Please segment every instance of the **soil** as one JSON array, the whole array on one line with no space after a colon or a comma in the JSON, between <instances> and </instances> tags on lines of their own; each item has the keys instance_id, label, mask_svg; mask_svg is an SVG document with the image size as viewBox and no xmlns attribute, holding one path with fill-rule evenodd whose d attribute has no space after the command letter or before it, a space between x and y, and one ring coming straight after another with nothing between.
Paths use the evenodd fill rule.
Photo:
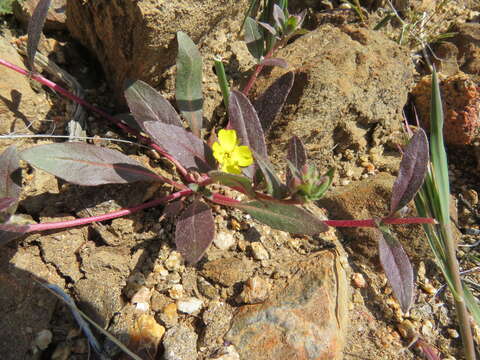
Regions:
<instances>
[{"instance_id":1,"label":"soil","mask_svg":"<svg viewBox=\"0 0 480 360\"><path fill-rule=\"evenodd\" d=\"M323 284L311 291L320 294L328 288L334 298L328 301L346 309L342 319L330 314L331 321L343 323L333 330L331 353L311 357L291 352L291 359L337 358L352 359L422 359L422 343L435 348L443 359L463 359L452 298L436 265L420 226L397 230L415 269L417 290L413 307L408 314L403 314L380 267L376 251L375 234L363 229L352 231L330 231L317 237L295 236L263 226L240 211L213 206L217 237L202 260L194 266L186 266L174 245L174 215L167 214L162 207L152 208L126 217L82 227L32 234L4 245L0 258L0 358L6 359L87 359L92 357L91 349L65 304L38 285L37 281L58 285L74 298L79 308L127 344L139 303L145 302L156 321L163 329L159 346L143 358L180 359L263 359L260 351L253 355L230 345L239 334L230 327L241 322L235 315L252 309L282 306L283 290L308 292L301 281L315 288L306 274L319 279L337 264L336 259L343 259L348 290L338 290ZM132 206L169 193L169 187L142 183L85 187L68 184L23 163L23 190L17 213L29 221L48 222L97 215ZM324 218L361 218L381 215L386 211L399 157L386 153L381 171L363 170L362 158L371 154L372 144L361 143L349 164L342 156L333 157L328 162L342 170L329 194L311 210ZM448 147L453 196L456 206L460 265L476 296L480 295L479 194L478 163L475 145ZM31 88L24 78L2 72L0 90L12 91L1 94L0 101L6 105L0 125L1 134L61 134L66 120L66 101L42 88ZM82 47L64 33L51 32L47 37L58 45L51 52L62 52L67 58L62 65L78 78L87 91L87 100L114 111L114 103L95 58L84 55ZM167 176L176 176L168 164L137 145L97 140L95 142L129 155L154 171ZM238 62L231 70L235 84L240 86L251 70L252 58L237 42L233 42L223 56ZM89 135L117 139L126 137L95 115L89 115ZM19 23L7 16L0 32L3 46L21 33ZM224 116L220 93L208 97L205 113L220 121ZM27 138L15 139L1 138L0 153L13 143L20 149L52 141ZM163 74L161 91L173 98L173 68ZM378 145L380 137L393 134L362 132L362 137ZM311 5L309 23L320 27L317 5ZM213 38L220 38L233 27L220 22ZM22 83L26 87L19 91L24 97L20 107L16 106L14 92ZM215 74L208 72L209 94L214 94ZM107 341L110 357L125 357ZM349 14L348 19L327 26L339 26L359 20ZM204 39L203 53L219 46ZM480 328L475 326L476 345L480 347ZM278 138L270 137L269 148L278 146ZM194 307L193 311L177 311L181 306ZM198 310L194 299L202 301ZM470 4L470 11L479 10ZM308 311L308 304L299 311ZM421 80L418 72L414 81Z\"/></svg>"}]
</instances>

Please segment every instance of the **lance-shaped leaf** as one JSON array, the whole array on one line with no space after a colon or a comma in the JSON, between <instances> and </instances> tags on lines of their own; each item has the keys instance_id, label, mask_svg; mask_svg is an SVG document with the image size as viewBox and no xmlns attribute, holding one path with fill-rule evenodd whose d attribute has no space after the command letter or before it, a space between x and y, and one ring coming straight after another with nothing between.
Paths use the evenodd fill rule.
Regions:
<instances>
[{"instance_id":1,"label":"lance-shaped leaf","mask_svg":"<svg viewBox=\"0 0 480 360\"><path fill-rule=\"evenodd\" d=\"M265 134L268 132L276 116L281 110L294 83L294 72L288 72L279 78L260 96L257 99L253 104L258 115L263 130Z\"/></svg>"},{"instance_id":2,"label":"lance-shaped leaf","mask_svg":"<svg viewBox=\"0 0 480 360\"><path fill-rule=\"evenodd\" d=\"M212 168L209 164L214 164L213 154L211 150L202 140L183 128L173 125L169 125L158 122L144 122L145 130L155 143L161 147L178 161L187 169L197 169L201 171L207 171Z\"/></svg>"},{"instance_id":3,"label":"lance-shaped leaf","mask_svg":"<svg viewBox=\"0 0 480 360\"><path fill-rule=\"evenodd\" d=\"M0 207L0 212L5 212L11 215L16 211L16 206L20 195L22 178L21 175L21 169L19 163L19 157L15 146L12 145L5 150L0 156L0 198L4 199L2 207ZM9 201L10 205L6 206L8 201L4 198L9 199L14 199L14 201Z\"/></svg>"},{"instance_id":4,"label":"lance-shaped leaf","mask_svg":"<svg viewBox=\"0 0 480 360\"><path fill-rule=\"evenodd\" d=\"M176 87L176 100L179 108L182 114L187 120L193 133L197 136L200 136L200 131L202 127L203 102L202 87L202 57L197 47L187 34L181 32L177 32L178 49L177 62Z\"/></svg>"},{"instance_id":5,"label":"lance-shaped leaf","mask_svg":"<svg viewBox=\"0 0 480 360\"><path fill-rule=\"evenodd\" d=\"M282 8L276 4L274 4L273 9L273 17L277 26L282 29L285 22L285 16L284 12Z\"/></svg>"},{"instance_id":6,"label":"lance-shaped leaf","mask_svg":"<svg viewBox=\"0 0 480 360\"><path fill-rule=\"evenodd\" d=\"M288 67L288 63L283 59L279 58L265 58L261 63L261 65L268 66L276 66L284 68L286 68Z\"/></svg>"},{"instance_id":7,"label":"lance-shaped leaf","mask_svg":"<svg viewBox=\"0 0 480 360\"><path fill-rule=\"evenodd\" d=\"M264 22L258 21L257 23L265 29L271 34L275 36L277 35L277 31L274 27L269 24Z\"/></svg>"},{"instance_id":8,"label":"lance-shaped leaf","mask_svg":"<svg viewBox=\"0 0 480 360\"><path fill-rule=\"evenodd\" d=\"M251 197L255 197L255 193L252 187L251 183L251 179L245 176L228 173L220 171L210 171L208 174L213 181L218 182L229 187L242 189L245 194Z\"/></svg>"},{"instance_id":9,"label":"lance-shaped leaf","mask_svg":"<svg viewBox=\"0 0 480 360\"><path fill-rule=\"evenodd\" d=\"M263 180L265 181L266 189L267 193L271 195L275 198L280 199L284 198L288 193L287 186L280 180L275 171L272 164L265 158L256 153L255 154L255 160L263 176Z\"/></svg>"},{"instance_id":10,"label":"lance-shaped leaf","mask_svg":"<svg viewBox=\"0 0 480 360\"><path fill-rule=\"evenodd\" d=\"M429 156L428 139L423 129L419 129L413 136L408 144L405 148L400 166L399 173L393 187L391 202L391 214L392 214L406 205L415 197L415 195L422 185L428 168Z\"/></svg>"},{"instance_id":11,"label":"lance-shaped leaf","mask_svg":"<svg viewBox=\"0 0 480 360\"><path fill-rule=\"evenodd\" d=\"M378 244L380 261L395 296L399 302L402 310L405 314L409 309L413 301L414 289L414 278L412 266L401 244L393 235L386 226L380 224L378 225L379 231Z\"/></svg>"},{"instance_id":12,"label":"lance-shaped leaf","mask_svg":"<svg viewBox=\"0 0 480 360\"><path fill-rule=\"evenodd\" d=\"M288 144L287 151L287 159L292 166L293 166L297 173L302 173L303 168L307 161L307 155L303 144L301 140L296 136L292 136ZM288 185L292 179L292 172L289 165L287 166L286 173L286 179Z\"/></svg>"},{"instance_id":13,"label":"lance-shaped leaf","mask_svg":"<svg viewBox=\"0 0 480 360\"><path fill-rule=\"evenodd\" d=\"M272 202L260 201L256 200L244 203L235 204L236 207L240 208L248 213L257 220L275 229L296 234L301 234L312 235L326 231L328 228L325 223L305 210L294 205L290 205Z\"/></svg>"},{"instance_id":14,"label":"lance-shaped leaf","mask_svg":"<svg viewBox=\"0 0 480 360\"><path fill-rule=\"evenodd\" d=\"M206 203L196 200L190 204L180 217L176 225L175 240L177 249L183 256L188 263L193 264L199 261L214 239L215 229L214 220L211 209Z\"/></svg>"},{"instance_id":15,"label":"lance-shaped leaf","mask_svg":"<svg viewBox=\"0 0 480 360\"><path fill-rule=\"evenodd\" d=\"M263 35L256 20L248 16L245 22L245 41L248 49L250 53L253 57L259 61L261 60L264 54L264 40Z\"/></svg>"},{"instance_id":16,"label":"lance-shaped leaf","mask_svg":"<svg viewBox=\"0 0 480 360\"><path fill-rule=\"evenodd\" d=\"M249 146L251 150L263 157L267 157L267 149L263 131L257 114L253 106L245 95L238 91L234 90L230 93L228 110L229 116L229 123L232 128L236 130L241 143L244 145Z\"/></svg>"},{"instance_id":17,"label":"lance-shaped leaf","mask_svg":"<svg viewBox=\"0 0 480 360\"><path fill-rule=\"evenodd\" d=\"M33 12L30 20L28 26L27 32L28 36L27 43L27 54L29 69L34 72L34 61L38 45L42 31L48 12L50 6L51 0L39 0Z\"/></svg>"},{"instance_id":18,"label":"lance-shaped leaf","mask_svg":"<svg viewBox=\"0 0 480 360\"><path fill-rule=\"evenodd\" d=\"M140 163L117 151L83 143L75 142L59 143L36 146L21 152L20 157L33 166L38 168L74 184L89 186L117 183L127 183L139 181L159 181L158 175L143 167Z\"/></svg>"},{"instance_id":19,"label":"lance-shaped leaf","mask_svg":"<svg viewBox=\"0 0 480 360\"><path fill-rule=\"evenodd\" d=\"M0 224L0 246L2 246L13 240L18 238L24 235L28 230L29 226L27 225L19 225L11 223L7 223L3 224Z\"/></svg>"},{"instance_id":20,"label":"lance-shaped leaf","mask_svg":"<svg viewBox=\"0 0 480 360\"><path fill-rule=\"evenodd\" d=\"M128 84L124 93L130 110L131 112L142 129L145 129L144 123L150 121L156 122L157 121L167 124L183 127L179 116L171 104L162 95L149 85L142 81L138 80Z\"/></svg>"}]
</instances>

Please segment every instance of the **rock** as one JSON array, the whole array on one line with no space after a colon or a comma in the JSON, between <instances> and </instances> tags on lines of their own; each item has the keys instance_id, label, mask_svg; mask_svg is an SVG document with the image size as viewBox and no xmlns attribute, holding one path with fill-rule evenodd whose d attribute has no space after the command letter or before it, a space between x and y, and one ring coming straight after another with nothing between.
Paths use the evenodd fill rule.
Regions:
<instances>
[{"instance_id":1,"label":"rock","mask_svg":"<svg viewBox=\"0 0 480 360\"><path fill-rule=\"evenodd\" d=\"M294 70L296 75L294 85L286 103L286 107L274 123L268 139L272 148L271 155L277 162L284 161L286 144L291 136L295 134L304 141L308 155L324 167L334 165L333 154L340 154L348 150L355 154L364 152L370 147L378 147L381 152L384 145L389 143L392 134L401 129L403 108L407 101L408 92L413 82L413 67L408 49L404 48L389 40L379 32L352 25L347 25L336 28L328 25L324 25L298 39L278 52L277 57L285 59L290 65L289 69L274 68L269 76L259 80L257 93L263 92L270 84L287 71ZM373 132L374 141L368 140Z\"/></svg>"},{"instance_id":2,"label":"rock","mask_svg":"<svg viewBox=\"0 0 480 360\"><path fill-rule=\"evenodd\" d=\"M139 357L144 359L149 358L155 358L159 344L165 332L165 328L156 322L155 318L153 316L146 314L142 314L134 323L133 327L130 330L130 334L129 349L133 350Z\"/></svg>"},{"instance_id":3,"label":"rock","mask_svg":"<svg viewBox=\"0 0 480 360\"><path fill-rule=\"evenodd\" d=\"M468 145L477 140L480 132L480 87L474 82L470 76L461 73L441 80L440 83L444 114L444 138L446 143L452 145ZM430 129L431 76L426 76L419 81L412 92L417 113L422 125L426 129Z\"/></svg>"},{"instance_id":4,"label":"rock","mask_svg":"<svg viewBox=\"0 0 480 360\"><path fill-rule=\"evenodd\" d=\"M179 311L187 314L191 314L198 313L201 309L203 305L203 301L197 298L191 297L189 298L185 298L177 301L177 306Z\"/></svg>"},{"instance_id":5,"label":"rock","mask_svg":"<svg viewBox=\"0 0 480 360\"><path fill-rule=\"evenodd\" d=\"M197 360L197 334L192 330L184 325L179 325L168 330L165 334L163 341L163 345L165 350L163 355L165 360Z\"/></svg>"},{"instance_id":6,"label":"rock","mask_svg":"<svg viewBox=\"0 0 480 360\"><path fill-rule=\"evenodd\" d=\"M201 346L211 347L223 341L223 337L228 331L233 314L232 308L227 303L220 301L212 301L202 315L202 319L205 325L204 331L201 336L200 341Z\"/></svg>"},{"instance_id":7,"label":"rock","mask_svg":"<svg viewBox=\"0 0 480 360\"><path fill-rule=\"evenodd\" d=\"M182 265L182 256L179 252L175 251L173 251L166 260L164 264L166 268L170 271L178 271Z\"/></svg>"},{"instance_id":8,"label":"rock","mask_svg":"<svg viewBox=\"0 0 480 360\"><path fill-rule=\"evenodd\" d=\"M269 259L269 254L261 242L253 242L250 244L250 248L254 259L259 260L265 260Z\"/></svg>"},{"instance_id":9,"label":"rock","mask_svg":"<svg viewBox=\"0 0 480 360\"><path fill-rule=\"evenodd\" d=\"M49 8L44 26L44 30L66 30L66 16L65 12L66 8L66 0L53 0ZM22 23L26 27L39 0L25 0L23 1L14 1L13 5L13 9L14 15L18 21Z\"/></svg>"},{"instance_id":10,"label":"rock","mask_svg":"<svg viewBox=\"0 0 480 360\"><path fill-rule=\"evenodd\" d=\"M164 310L158 314L157 314L160 320L168 328L175 326L178 322L178 318L177 305L176 303L171 303L167 305L162 309Z\"/></svg>"},{"instance_id":11,"label":"rock","mask_svg":"<svg viewBox=\"0 0 480 360\"><path fill-rule=\"evenodd\" d=\"M214 240L214 244L221 250L227 250L235 244L235 239L232 233L231 232L221 231L216 234Z\"/></svg>"},{"instance_id":12,"label":"rock","mask_svg":"<svg viewBox=\"0 0 480 360\"><path fill-rule=\"evenodd\" d=\"M119 0L106 0L82 2L70 0L67 3L67 26L72 35L95 54L102 66L118 101L124 104L123 93L124 82L128 79L146 81L153 86L158 85L163 71L175 63L177 52L176 31L186 32L196 44L215 29L220 21L228 21L242 16L250 1L244 0L204 0L193 2L175 2L163 0L159 1L142 0L133 2L126 2ZM227 43L226 37L223 43Z\"/></svg>"},{"instance_id":13,"label":"rock","mask_svg":"<svg viewBox=\"0 0 480 360\"><path fill-rule=\"evenodd\" d=\"M360 273L353 273L351 279L352 279L352 283L355 288L363 288L366 286L366 282L364 276Z\"/></svg>"},{"instance_id":14,"label":"rock","mask_svg":"<svg viewBox=\"0 0 480 360\"><path fill-rule=\"evenodd\" d=\"M228 346L224 349L223 350L221 355L211 358L213 360L240 360L240 357L234 346L230 345L231 346Z\"/></svg>"},{"instance_id":15,"label":"rock","mask_svg":"<svg viewBox=\"0 0 480 360\"><path fill-rule=\"evenodd\" d=\"M44 92L37 93L32 90L28 78L4 66L0 66L0 98L0 134L8 134L12 133L21 134L31 134L32 132L47 133L52 129L54 124L50 121L45 121L51 107ZM14 39L7 29L3 29L0 38L0 58L1 58L21 68L26 68L22 58L10 43Z\"/></svg>"},{"instance_id":16,"label":"rock","mask_svg":"<svg viewBox=\"0 0 480 360\"><path fill-rule=\"evenodd\" d=\"M238 301L244 303L249 304L253 304L260 303L264 301L268 298L271 288L271 284L265 280L258 276L253 277L247 280L241 294L239 296Z\"/></svg>"},{"instance_id":17,"label":"rock","mask_svg":"<svg viewBox=\"0 0 480 360\"><path fill-rule=\"evenodd\" d=\"M346 264L346 258L331 252L326 252L312 260L293 262L285 265L293 275L286 280L284 284L276 288L270 300L262 304L254 305L248 305L240 307L233 318L231 328L225 339L232 343L239 352L240 358L253 360L268 359L286 360L291 359L341 359L348 316L348 301L350 297L344 268L342 264Z\"/></svg>"},{"instance_id":18,"label":"rock","mask_svg":"<svg viewBox=\"0 0 480 360\"><path fill-rule=\"evenodd\" d=\"M211 261L205 264L202 272L204 276L227 287L233 286L237 283L247 280L251 275L253 271L253 265L252 261L245 259L238 259L233 257L231 258L223 258Z\"/></svg>"},{"instance_id":19,"label":"rock","mask_svg":"<svg viewBox=\"0 0 480 360\"><path fill-rule=\"evenodd\" d=\"M53 336L52 332L47 329L45 329L40 331L37 335L35 339L35 346L39 349L43 351L44 350L49 346L52 340Z\"/></svg>"}]
</instances>

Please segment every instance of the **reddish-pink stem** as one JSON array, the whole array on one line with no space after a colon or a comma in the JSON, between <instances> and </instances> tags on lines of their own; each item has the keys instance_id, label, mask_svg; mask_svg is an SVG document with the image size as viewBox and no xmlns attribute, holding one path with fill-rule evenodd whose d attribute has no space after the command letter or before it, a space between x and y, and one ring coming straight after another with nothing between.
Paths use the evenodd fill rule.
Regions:
<instances>
[{"instance_id":1,"label":"reddish-pink stem","mask_svg":"<svg viewBox=\"0 0 480 360\"><path fill-rule=\"evenodd\" d=\"M137 206L97 216L87 217L73 220L56 222L44 223L29 225L27 232L45 231L46 230L69 228L101 221L109 220L132 214L144 209L156 206L194 193L191 189L185 189L158 199L156 199Z\"/></svg>"},{"instance_id":2,"label":"reddish-pink stem","mask_svg":"<svg viewBox=\"0 0 480 360\"><path fill-rule=\"evenodd\" d=\"M142 135L137 131L100 109L92 105L83 99L78 97L62 87L37 73L31 73L5 60L0 59L0 65L3 65L17 72L26 76L29 76L33 79L59 93L77 103L104 117L126 132L137 136L139 140L144 142L153 148L175 165L180 174L188 180L192 180L185 168L175 159L156 144L152 142L152 140Z\"/></svg>"},{"instance_id":3,"label":"reddish-pink stem","mask_svg":"<svg viewBox=\"0 0 480 360\"><path fill-rule=\"evenodd\" d=\"M257 64L253 74L251 76L242 92L245 96L247 96L253 86L259 75L262 70L263 70L264 66L261 62L260 64ZM281 45L280 43L275 46L265 55L264 59L267 59L271 57L274 53L280 46Z\"/></svg>"}]
</instances>

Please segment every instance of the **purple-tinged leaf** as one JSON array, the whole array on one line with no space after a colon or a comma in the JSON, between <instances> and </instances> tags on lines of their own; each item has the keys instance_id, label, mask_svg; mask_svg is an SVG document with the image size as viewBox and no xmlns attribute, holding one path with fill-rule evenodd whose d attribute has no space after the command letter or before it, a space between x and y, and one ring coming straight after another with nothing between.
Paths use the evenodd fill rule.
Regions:
<instances>
[{"instance_id":1,"label":"purple-tinged leaf","mask_svg":"<svg viewBox=\"0 0 480 360\"><path fill-rule=\"evenodd\" d=\"M399 302L402 310L405 314L408 311L412 304L414 292L414 278L412 266L401 244L393 235L386 226L379 224L379 231L378 244L380 261L395 296Z\"/></svg>"},{"instance_id":2,"label":"purple-tinged leaf","mask_svg":"<svg viewBox=\"0 0 480 360\"><path fill-rule=\"evenodd\" d=\"M68 143L59 143L36 146L23 151L20 155L22 159L28 162L29 164L74 184L89 186L117 183L129 183L139 181L159 181L158 175L143 167L140 163L117 151L83 143L75 142Z\"/></svg>"},{"instance_id":3,"label":"purple-tinged leaf","mask_svg":"<svg viewBox=\"0 0 480 360\"><path fill-rule=\"evenodd\" d=\"M0 198L0 213L6 210L17 202L17 199L13 198Z\"/></svg>"},{"instance_id":4,"label":"purple-tinged leaf","mask_svg":"<svg viewBox=\"0 0 480 360\"><path fill-rule=\"evenodd\" d=\"M269 24L267 23L258 21L258 24L264 28L273 35L276 36L277 34L277 33L276 29Z\"/></svg>"},{"instance_id":5,"label":"purple-tinged leaf","mask_svg":"<svg viewBox=\"0 0 480 360\"><path fill-rule=\"evenodd\" d=\"M251 184L251 179L245 176L227 173L220 171L210 171L208 174L213 181L218 182L226 186L243 189L243 192L247 195L254 198L255 196L255 192Z\"/></svg>"},{"instance_id":6,"label":"purple-tinged leaf","mask_svg":"<svg viewBox=\"0 0 480 360\"><path fill-rule=\"evenodd\" d=\"M297 136L293 136L290 140L288 144L287 153L287 159L300 174L303 168L307 161L307 155L303 144L301 140ZM286 179L287 185L291 183L293 173L287 165L286 174Z\"/></svg>"},{"instance_id":7,"label":"purple-tinged leaf","mask_svg":"<svg viewBox=\"0 0 480 360\"><path fill-rule=\"evenodd\" d=\"M409 203L423 184L428 169L429 155L429 150L427 137L423 129L420 128L413 136L408 144L405 148L400 166L399 173L393 186L391 202L391 215Z\"/></svg>"},{"instance_id":8,"label":"purple-tinged leaf","mask_svg":"<svg viewBox=\"0 0 480 360\"><path fill-rule=\"evenodd\" d=\"M48 12L50 6L51 0L39 0L33 12L30 20L28 26L27 35L28 33L27 46L27 51L28 65L30 70L34 72L34 61L38 45L42 31Z\"/></svg>"},{"instance_id":9,"label":"purple-tinged leaf","mask_svg":"<svg viewBox=\"0 0 480 360\"><path fill-rule=\"evenodd\" d=\"M325 223L305 210L294 205L290 205L256 200L245 203L236 204L235 206L245 211L257 220L275 229L296 234L314 235L325 231L329 228Z\"/></svg>"},{"instance_id":10,"label":"purple-tinged leaf","mask_svg":"<svg viewBox=\"0 0 480 360\"><path fill-rule=\"evenodd\" d=\"M257 98L253 105L254 105L264 133L267 134L276 116L281 110L294 83L294 72L288 72L275 81L262 95Z\"/></svg>"},{"instance_id":11,"label":"purple-tinged leaf","mask_svg":"<svg viewBox=\"0 0 480 360\"><path fill-rule=\"evenodd\" d=\"M27 231L29 227L28 225L18 225L6 223L4 224L0 224L0 246L2 246L13 240L18 238L24 235Z\"/></svg>"},{"instance_id":12,"label":"purple-tinged leaf","mask_svg":"<svg viewBox=\"0 0 480 360\"><path fill-rule=\"evenodd\" d=\"M161 147L178 161L187 169L197 169L203 172L211 170L212 166L208 164L214 164L213 154L211 150L202 140L183 128L177 126L164 124L159 122L146 122L144 125L146 131L155 143Z\"/></svg>"},{"instance_id":13,"label":"purple-tinged leaf","mask_svg":"<svg viewBox=\"0 0 480 360\"><path fill-rule=\"evenodd\" d=\"M254 153L255 160L262 174L266 184L266 189L267 193L271 195L277 199L281 199L285 198L288 193L288 190L285 184L283 184L277 175L274 169L272 164L265 158L256 153Z\"/></svg>"},{"instance_id":14,"label":"purple-tinged leaf","mask_svg":"<svg viewBox=\"0 0 480 360\"><path fill-rule=\"evenodd\" d=\"M10 198L15 200L6 208L0 208L0 211L5 211L11 215L16 211L16 207L21 190L22 179L18 153L16 148L13 144L5 150L0 156L0 198Z\"/></svg>"},{"instance_id":15,"label":"purple-tinged leaf","mask_svg":"<svg viewBox=\"0 0 480 360\"><path fill-rule=\"evenodd\" d=\"M428 360L441 360L440 356L439 355L439 350L437 349L433 346L428 343L424 340L420 338L421 339L418 339L415 345L425 357Z\"/></svg>"},{"instance_id":16,"label":"purple-tinged leaf","mask_svg":"<svg viewBox=\"0 0 480 360\"><path fill-rule=\"evenodd\" d=\"M233 90L230 95L229 100L229 105L228 110L231 127L236 130L241 143L247 146L262 157L267 157L267 150L263 130L256 112L253 106L245 95L239 91Z\"/></svg>"},{"instance_id":17,"label":"purple-tinged leaf","mask_svg":"<svg viewBox=\"0 0 480 360\"><path fill-rule=\"evenodd\" d=\"M282 29L285 22L286 19L285 18L284 12L281 7L276 4L274 4L273 11L273 17L277 26Z\"/></svg>"},{"instance_id":18,"label":"purple-tinged leaf","mask_svg":"<svg viewBox=\"0 0 480 360\"><path fill-rule=\"evenodd\" d=\"M176 225L175 240L177 249L183 256L188 264L193 264L199 261L214 239L215 231L215 227L214 220L211 209L207 204L196 199L192 204L191 203L180 217Z\"/></svg>"},{"instance_id":19,"label":"purple-tinged leaf","mask_svg":"<svg viewBox=\"0 0 480 360\"><path fill-rule=\"evenodd\" d=\"M202 57L197 47L187 34L180 31L177 34L178 47L176 83L176 102L182 114L189 123L190 128L195 135L199 137L203 122L203 109L202 78Z\"/></svg>"},{"instance_id":20,"label":"purple-tinged leaf","mask_svg":"<svg viewBox=\"0 0 480 360\"><path fill-rule=\"evenodd\" d=\"M261 65L268 66L277 66L282 68L286 68L288 67L288 63L283 59L279 58L265 58L261 63Z\"/></svg>"},{"instance_id":21,"label":"purple-tinged leaf","mask_svg":"<svg viewBox=\"0 0 480 360\"><path fill-rule=\"evenodd\" d=\"M264 54L264 39L261 31L260 30L259 25L256 20L248 16L245 21L245 41L248 49L250 53L253 57L259 61L261 60Z\"/></svg>"},{"instance_id":22,"label":"purple-tinged leaf","mask_svg":"<svg viewBox=\"0 0 480 360\"><path fill-rule=\"evenodd\" d=\"M183 127L181 120L179 116L171 104L162 95L149 85L142 81L138 80L131 83L126 87L124 94L131 112L142 129L145 129L144 123L150 121L154 122L158 121L162 123Z\"/></svg>"}]
</instances>

